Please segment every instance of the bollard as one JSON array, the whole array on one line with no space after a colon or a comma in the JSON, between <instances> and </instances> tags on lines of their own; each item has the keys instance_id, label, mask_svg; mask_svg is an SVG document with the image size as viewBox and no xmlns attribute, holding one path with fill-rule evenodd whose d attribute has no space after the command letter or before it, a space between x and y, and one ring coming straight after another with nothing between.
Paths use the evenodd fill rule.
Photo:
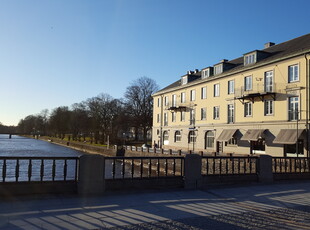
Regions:
<instances>
[{"instance_id":1,"label":"bollard","mask_svg":"<svg viewBox=\"0 0 310 230\"><path fill-rule=\"evenodd\" d=\"M202 187L202 177L201 172L202 166L202 159L200 155L196 154L188 154L185 156L184 173L184 188L187 189L197 189Z\"/></svg>"},{"instance_id":2,"label":"bollard","mask_svg":"<svg viewBox=\"0 0 310 230\"><path fill-rule=\"evenodd\" d=\"M83 195L90 195L101 194L103 193L105 189L105 185L104 174L105 172L104 157L100 155L83 155L80 157L79 174L78 172L79 177L78 184L78 194Z\"/></svg>"}]
</instances>

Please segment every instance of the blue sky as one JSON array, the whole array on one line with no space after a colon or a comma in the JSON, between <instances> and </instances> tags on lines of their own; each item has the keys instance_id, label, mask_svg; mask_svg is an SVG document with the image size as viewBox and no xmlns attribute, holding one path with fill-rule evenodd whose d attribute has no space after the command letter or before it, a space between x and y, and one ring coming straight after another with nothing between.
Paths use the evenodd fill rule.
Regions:
<instances>
[{"instance_id":1,"label":"blue sky","mask_svg":"<svg viewBox=\"0 0 310 230\"><path fill-rule=\"evenodd\" d=\"M107 93L116 98L123 97L126 87L137 78L144 76L154 79L160 87L164 87L176 80L188 70L199 69L218 63L222 59L233 59L253 50L263 48L264 43L271 41L278 43L309 33L309 18L310 0L262 0L258 1L242 0L200 0L71 0L0 0L0 122L6 125L17 125L19 120L30 114L36 114L45 108L50 110L59 106L68 106L95 96L101 93Z\"/></svg>"}]
</instances>

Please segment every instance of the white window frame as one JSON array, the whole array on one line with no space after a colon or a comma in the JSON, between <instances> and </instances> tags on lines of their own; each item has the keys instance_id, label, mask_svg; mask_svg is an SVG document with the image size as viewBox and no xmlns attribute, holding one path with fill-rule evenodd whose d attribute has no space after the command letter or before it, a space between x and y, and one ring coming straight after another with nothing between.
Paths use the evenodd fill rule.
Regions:
<instances>
[{"instance_id":1,"label":"white window frame","mask_svg":"<svg viewBox=\"0 0 310 230\"><path fill-rule=\"evenodd\" d=\"M202 73L202 79L206 78L210 76L210 69L205 69L207 70L203 70Z\"/></svg>"},{"instance_id":2,"label":"white window frame","mask_svg":"<svg viewBox=\"0 0 310 230\"><path fill-rule=\"evenodd\" d=\"M205 135L205 149L209 149L214 148L214 146L215 136L214 131L207 131Z\"/></svg>"},{"instance_id":3,"label":"white window frame","mask_svg":"<svg viewBox=\"0 0 310 230\"><path fill-rule=\"evenodd\" d=\"M251 102L248 102L244 103L244 116L247 117L252 117L253 111L253 103Z\"/></svg>"},{"instance_id":4,"label":"white window frame","mask_svg":"<svg viewBox=\"0 0 310 230\"><path fill-rule=\"evenodd\" d=\"M181 103L185 103L186 101L186 94L187 93L183 92L181 94Z\"/></svg>"},{"instance_id":5,"label":"white window frame","mask_svg":"<svg viewBox=\"0 0 310 230\"><path fill-rule=\"evenodd\" d=\"M186 114L185 111L181 111L180 121L183 122L185 121Z\"/></svg>"},{"instance_id":6,"label":"white window frame","mask_svg":"<svg viewBox=\"0 0 310 230\"><path fill-rule=\"evenodd\" d=\"M157 103L157 107L160 107L161 105L161 97L158 97Z\"/></svg>"},{"instance_id":7,"label":"white window frame","mask_svg":"<svg viewBox=\"0 0 310 230\"><path fill-rule=\"evenodd\" d=\"M168 113L164 113L164 126L168 126Z\"/></svg>"},{"instance_id":8,"label":"white window frame","mask_svg":"<svg viewBox=\"0 0 310 230\"><path fill-rule=\"evenodd\" d=\"M228 94L234 94L234 80L229 80L228 83Z\"/></svg>"},{"instance_id":9,"label":"white window frame","mask_svg":"<svg viewBox=\"0 0 310 230\"><path fill-rule=\"evenodd\" d=\"M227 113L227 122L230 123L234 123L234 118L235 120L234 113L234 104L228 104L227 109L228 110Z\"/></svg>"},{"instance_id":10,"label":"white window frame","mask_svg":"<svg viewBox=\"0 0 310 230\"><path fill-rule=\"evenodd\" d=\"M289 83L294 82L298 82L299 80L299 65L297 64L293 65L290 65L288 68L288 81Z\"/></svg>"},{"instance_id":11,"label":"white window frame","mask_svg":"<svg viewBox=\"0 0 310 230\"><path fill-rule=\"evenodd\" d=\"M165 106L168 106L169 104L169 97L167 96L165 96L164 101Z\"/></svg>"},{"instance_id":12,"label":"white window frame","mask_svg":"<svg viewBox=\"0 0 310 230\"><path fill-rule=\"evenodd\" d=\"M188 76L183 76L181 79L181 84L184 85L188 83Z\"/></svg>"},{"instance_id":13,"label":"white window frame","mask_svg":"<svg viewBox=\"0 0 310 230\"><path fill-rule=\"evenodd\" d=\"M181 142L181 132L179 131L175 131L175 138L174 142Z\"/></svg>"},{"instance_id":14,"label":"white window frame","mask_svg":"<svg viewBox=\"0 0 310 230\"><path fill-rule=\"evenodd\" d=\"M207 118L207 108L201 108L201 120L206 120Z\"/></svg>"},{"instance_id":15,"label":"white window frame","mask_svg":"<svg viewBox=\"0 0 310 230\"><path fill-rule=\"evenodd\" d=\"M244 77L244 91L251 91L253 89L252 86L252 81L253 83L252 78L252 76L248 76Z\"/></svg>"},{"instance_id":16,"label":"white window frame","mask_svg":"<svg viewBox=\"0 0 310 230\"><path fill-rule=\"evenodd\" d=\"M244 65L248 65L251 64L256 63L256 53L250 53L252 54L248 54L244 56Z\"/></svg>"},{"instance_id":17,"label":"white window frame","mask_svg":"<svg viewBox=\"0 0 310 230\"><path fill-rule=\"evenodd\" d=\"M172 97L172 106L174 106L175 107L177 103L175 102L177 102L177 98L175 94L173 94Z\"/></svg>"},{"instance_id":18,"label":"white window frame","mask_svg":"<svg viewBox=\"0 0 310 230\"><path fill-rule=\"evenodd\" d=\"M294 97L289 97L288 99L289 107L288 105L289 111L288 111L289 116L289 120L292 121L296 121L298 119L299 121L300 115L299 109L300 105L299 98L298 96L292 96Z\"/></svg>"},{"instance_id":19,"label":"white window frame","mask_svg":"<svg viewBox=\"0 0 310 230\"><path fill-rule=\"evenodd\" d=\"M201 99L206 99L207 97L207 87L202 87L201 90Z\"/></svg>"},{"instance_id":20,"label":"white window frame","mask_svg":"<svg viewBox=\"0 0 310 230\"><path fill-rule=\"evenodd\" d=\"M274 112L274 100L265 100L264 103L264 115L267 116L271 116L275 114L273 114Z\"/></svg>"},{"instance_id":21,"label":"white window frame","mask_svg":"<svg viewBox=\"0 0 310 230\"><path fill-rule=\"evenodd\" d=\"M264 88L265 92L273 92L274 86L274 82L273 71L267 71L266 73L265 71L264 78Z\"/></svg>"},{"instance_id":22,"label":"white window frame","mask_svg":"<svg viewBox=\"0 0 310 230\"><path fill-rule=\"evenodd\" d=\"M220 95L220 85L218 82L216 85L215 83L213 87L214 93L214 97L219 97Z\"/></svg>"},{"instance_id":23,"label":"white window frame","mask_svg":"<svg viewBox=\"0 0 310 230\"><path fill-rule=\"evenodd\" d=\"M214 75L217 75L222 73L223 71L223 64L217 64L219 65L215 65L214 68Z\"/></svg>"},{"instance_id":24,"label":"white window frame","mask_svg":"<svg viewBox=\"0 0 310 230\"><path fill-rule=\"evenodd\" d=\"M176 122L176 112L172 112L171 114L172 118L171 116L172 122Z\"/></svg>"},{"instance_id":25,"label":"white window frame","mask_svg":"<svg viewBox=\"0 0 310 230\"><path fill-rule=\"evenodd\" d=\"M190 132L189 130L188 138L188 142L191 143L195 143L196 141L196 132L192 130Z\"/></svg>"},{"instance_id":26,"label":"white window frame","mask_svg":"<svg viewBox=\"0 0 310 230\"><path fill-rule=\"evenodd\" d=\"M195 109L191 109L190 112L190 125L195 125L195 116L196 112L195 114Z\"/></svg>"},{"instance_id":27,"label":"white window frame","mask_svg":"<svg viewBox=\"0 0 310 230\"><path fill-rule=\"evenodd\" d=\"M214 106L213 109L213 118L214 120L218 120L220 117L220 107L218 106Z\"/></svg>"},{"instance_id":28,"label":"white window frame","mask_svg":"<svg viewBox=\"0 0 310 230\"><path fill-rule=\"evenodd\" d=\"M196 90L191 90L190 93L190 101L195 101L196 99Z\"/></svg>"}]
</instances>

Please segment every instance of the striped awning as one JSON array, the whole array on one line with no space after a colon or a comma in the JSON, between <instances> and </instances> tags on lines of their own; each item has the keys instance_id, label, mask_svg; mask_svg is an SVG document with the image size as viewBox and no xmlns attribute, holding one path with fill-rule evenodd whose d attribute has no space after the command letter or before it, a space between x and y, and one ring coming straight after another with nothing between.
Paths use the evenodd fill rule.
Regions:
<instances>
[{"instance_id":1,"label":"striped awning","mask_svg":"<svg viewBox=\"0 0 310 230\"><path fill-rule=\"evenodd\" d=\"M233 137L238 129L224 129L217 139L217 141L227 141Z\"/></svg>"},{"instance_id":2,"label":"striped awning","mask_svg":"<svg viewBox=\"0 0 310 230\"><path fill-rule=\"evenodd\" d=\"M264 133L266 129L249 129L251 130L247 130L247 132L242 136L241 140L252 141L256 141L260 139L260 138L264 138Z\"/></svg>"},{"instance_id":3,"label":"striped awning","mask_svg":"<svg viewBox=\"0 0 310 230\"><path fill-rule=\"evenodd\" d=\"M297 139L299 139L303 133L304 131L304 129L299 129L297 132L297 129L281 129L279 133L274 140L273 143L278 144L296 144Z\"/></svg>"}]
</instances>

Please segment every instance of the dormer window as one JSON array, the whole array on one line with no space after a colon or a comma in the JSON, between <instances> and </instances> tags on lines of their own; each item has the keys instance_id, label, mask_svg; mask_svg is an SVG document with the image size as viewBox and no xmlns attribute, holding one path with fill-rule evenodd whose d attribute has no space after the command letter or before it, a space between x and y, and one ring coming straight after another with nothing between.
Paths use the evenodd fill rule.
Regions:
<instances>
[{"instance_id":1,"label":"dormer window","mask_svg":"<svg viewBox=\"0 0 310 230\"><path fill-rule=\"evenodd\" d=\"M251 53L244 56L244 65L248 65L251 64L256 63L256 53Z\"/></svg>"},{"instance_id":2,"label":"dormer window","mask_svg":"<svg viewBox=\"0 0 310 230\"><path fill-rule=\"evenodd\" d=\"M181 84L184 85L188 83L188 77L187 76L183 76L181 79Z\"/></svg>"},{"instance_id":3,"label":"dormer window","mask_svg":"<svg viewBox=\"0 0 310 230\"><path fill-rule=\"evenodd\" d=\"M205 69L207 70L203 70L202 73L202 78L206 78L210 76L210 69Z\"/></svg>"},{"instance_id":4,"label":"dormer window","mask_svg":"<svg viewBox=\"0 0 310 230\"><path fill-rule=\"evenodd\" d=\"M215 65L214 68L214 75L217 75L222 73L223 71L223 64L217 64L219 65Z\"/></svg>"}]
</instances>

